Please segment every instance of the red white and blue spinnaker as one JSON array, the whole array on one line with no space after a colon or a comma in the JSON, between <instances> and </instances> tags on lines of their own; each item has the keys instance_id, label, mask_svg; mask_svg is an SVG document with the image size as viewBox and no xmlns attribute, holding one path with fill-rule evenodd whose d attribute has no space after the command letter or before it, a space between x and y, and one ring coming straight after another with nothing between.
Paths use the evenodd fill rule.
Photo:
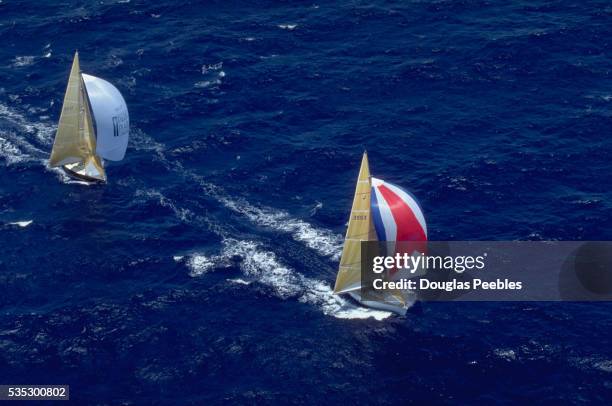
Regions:
<instances>
[{"instance_id":1,"label":"red white and blue spinnaker","mask_svg":"<svg viewBox=\"0 0 612 406\"><path fill-rule=\"evenodd\" d=\"M409 241L422 242L427 241L427 227L423 213L415 198L408 192L404 189L391 183L372 177L371 182L371 213L377 236L379 241L386 241L390 244L400 241ZM395 251L395 246L389 246L391 251ZM387 255L393 254L388 252Z\"/></svg>"}]
</instances>

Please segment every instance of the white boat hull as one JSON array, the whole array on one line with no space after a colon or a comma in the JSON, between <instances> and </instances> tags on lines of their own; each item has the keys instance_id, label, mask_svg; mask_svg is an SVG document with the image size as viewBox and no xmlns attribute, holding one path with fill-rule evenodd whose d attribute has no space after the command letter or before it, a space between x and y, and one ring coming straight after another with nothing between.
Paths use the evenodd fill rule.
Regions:
<instances>
[{"instance_id":1,"label":"white boat hull","mask_svg":"<svg viewBox=\"0 0 612 406\"><path fill-rule=\"evenodd\" d=\"M100 166L98 167L92 158L85 163L80 162L72 164L67 164L62 166L62 168L67 175L75 179L91 183L106 183L106 178L103 168L102 171L99 169L104 167ZM101 159L99 163L102 163Z\"/></svg>"},{"instance_id":2,"label":"white boat hull","mask_svg":"<svg viewBox=\"0 0 612 406\"><path fill-rule=\"evenodd\" d=\"M384 302L375 301L367 300L362 300L361 295L359 291L353 291L348 293L351 297L362 305L368 307L379 310L389 311L403 316L405 315L408 309L414 302L414 301L407 302L405 306L399 303L395 304Z\"/></svg>"}]
</instances>

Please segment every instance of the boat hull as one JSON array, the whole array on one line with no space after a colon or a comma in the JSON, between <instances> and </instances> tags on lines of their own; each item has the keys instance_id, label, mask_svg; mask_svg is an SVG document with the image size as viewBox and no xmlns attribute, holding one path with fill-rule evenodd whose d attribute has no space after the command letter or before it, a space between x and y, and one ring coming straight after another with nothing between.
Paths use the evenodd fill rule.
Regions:
<instances>
[{"instance_id":1,"label":"boat hull","mask_svg":"<svg viewBox=\"0 0 612 406\"><path fill-rule=\"evenodd\" d=\"M98 178L91 176L86 174L81 171L74 170L68 165L63 165L62 168L65 173L70 177L77 180L82 181L93 184L102 184L106 183L106 179Z\"/></svg>"},{"instance_id":2,"label":"boat hull","mask_svg":"<svg viewBox=\"0 0 612 406\"><path fill-rule=\"evenodd\" d=\"M398 304L396 305L390 303L374 301L366 300L362 300L361 296L359 291L355 291L347 293L360 304L366 307L372 308L378 310L390 311L399 315L404 316L409 308L414 302L410 302L405 305Z\"/></svg>"}]
</instances>

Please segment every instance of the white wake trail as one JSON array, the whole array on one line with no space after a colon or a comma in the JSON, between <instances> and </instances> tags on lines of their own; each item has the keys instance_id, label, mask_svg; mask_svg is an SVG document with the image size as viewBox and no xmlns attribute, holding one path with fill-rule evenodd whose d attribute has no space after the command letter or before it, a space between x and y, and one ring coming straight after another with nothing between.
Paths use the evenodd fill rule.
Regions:
<instances>
[{"instance_id":1,"label":"white wake trail","mask_svg":"<svg viewBox=\"0 0 612 406\"><path fill-rule=\"evenodd\" d=\"M225 207L242 216L258 226L289 234L295 240L314 250L323 256L329 257L334 260L339 261L342 250L343 237L329 230L318 227L298 218L293 217L285 211L263 206L256 206L243 199L235 199L218 186L206 181L203 177L191 171L185 170L179 161L168 159L164 153L166 146L152 139L142 131L137 131L135 137L136 148L147 151L154 151L163 165L169 170L178 172L189 181L195 182L203 189L206 194L219 202Z\"/></svg>"},{"instance_id":2,"label":"white wake trail","mask_svg":"<svg viewBox=\"0 0 612 406\"><path fill-rule=\"evenodd\" d=\"M6 120L10 124L17 128L19 132L35 136L39 142L46 146L51 146L53 140L53 136L58 126L45 122L31 122L20 112L10 107L0 103L0 119ZM26 141L32 149L40 152L44 152L30 143Z\"/></svg>"},{"instance_id":3,"label":"white wake trail","mask_svg":"<svg viewBox=\"0 0 612 406\"><path fill-rule=\"evenodd\" d=\"M38 122L32 122L27 119L25 115L18 111L5 105L0 103L0 125L4 122L9 129L5 128L0 128L0 158L4 160L6 166L26 164L32 162L42 165L45 170L49 172L54 173L61 182L69 184L78 184L90 186L88 183L74 180L69 177L59 168L50 168L48 165L48 158L57 126L44 121ZM30 139L34 136L40 145L41 143L44 149L35 145Z\"/></svg>"},{"instance_id":4,"label":"white wake trail","mask_svg":"<svg viewBox=\"0 0 612 406\"><path fill-rule=\"evenodd\" d=\"M302 275L281 262L273 252L262 249L261 245L257 242L240 240L230 238L223 240L221 253L213 255L204 255L196 254L186 257L175 257L175 261L184 263L190 270L190 276L196 277L217 269L230 267L239 258L239 266L244 275L245 279L232 279L228 282L246 285L255 282L262 284L271 288L276 296L281 299L297 298L298 301L316 306L325 314L333 317L347 319L360 319L373 318L377 320L382 320L389 317L392 313L361 307L334 294L328 283Z\"/></svg>"},{"instance_id":5,"label":"white wake trail","mask_svg":"<svg viewBox=\"0 0 612 406\"><path fill-rule=\"evenodd\" d=\"M330 230L317 227L303 220L293 217L285 211L279 210L264 206L260 207L254 205L243 199L234 199L226 193L219 187L206 181L198 175L192 174L191 178L198 182L208 195L213 197L227 208L238 214L242 215L256 225L291 235L294 240L302 243L311 249L315 250L321 255L329 257L336 261L340 259L343 243L343 239L341 235L336 234Z\"/></svg>"},{"instance_id":6,"label":"white wake trail","mask_svg":"<svg viewBox=\"0 0 612 406\"><path fill-rule=\"evenodd\" d=\"M195 254L188 256L175 256L173 260L186 264L193 278L217 269L230 267L236 258L240 259L239 266L246 278L228 279L230 283L247 286L254 282L269 286L280 299L297 298L298 301L316 306L325 314L338 318L351 319L364 319L371 318L382 320L390 316L389 312L361 307L335 294L327 282L307 277L283 264L273 252L262 249L258 242L232 239L222 226L213 223L196 215L191 211L181 207L157 190L136 191L137 196L157 199L160 204L171 209L179 220L186 222L201 221L207 223L210 229L222 238L222 249L220 253L212 255ZM165 146L153 140L141 131L137 137L137 149L154 151L165 167L169 170L178 172L188 180L197 182L207 194L232 211L244 216L254 224L289 234L294 239L323 255L338 260L341 253L343 238L329 230L316 227L285 212L266 207L258 207L242 199L234 199L221 188L204 180L204 178L190 171L185 170L179 162L167 159L164 152Z\"/></svg>"}]
</instances>

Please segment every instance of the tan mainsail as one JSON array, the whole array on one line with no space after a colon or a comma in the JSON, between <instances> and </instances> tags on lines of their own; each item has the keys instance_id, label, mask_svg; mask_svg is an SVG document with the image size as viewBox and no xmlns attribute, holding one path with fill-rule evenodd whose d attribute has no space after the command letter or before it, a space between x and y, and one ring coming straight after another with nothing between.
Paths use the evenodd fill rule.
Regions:
<instances>
[{"instance_id":1,"label":"tan mainsail","mask_svg":"<svg viewBox=\"0 0 612 406\"><path fill-rule=\"evenodd\" d=\"M78 53L75 53L56 135L48 164L52 167L63 166L69 171L87 178L104 181L106 177L101 159L96 155L95 146L96 144L91 110L81 74Z\"/></svg>"},{"instance_id":2,"label":"tan mainsail","mask_svg":"<svg viewBox=\"0 0 612 406\"><path fill-rule=\"evenodd\" d=\"M367 154L364 153L362 159L351 212L338 273L333 293L347 293L366 306L393 311L400 314L405 314L407 307L407 298L402 291L396 290L381 292L370 292L368 300L364 300L361 295L361 241L378 241L371 215L371 179Z\"/></svg>"},{"instance_id":3,"label":"tan mainsail","mask_svg":"<svg viewBox=\"0 0 612 406\"><path fill-rule=\"evenodd\" d=\"M344 293L359 290L361 287L361 241L376 241L377 237L371 217L370 199L371 189L371 184L368 159L367 153L364 152L358 178L351 212L338 273L334 289L334 293Z\"/></svg>"}]
</instances>

